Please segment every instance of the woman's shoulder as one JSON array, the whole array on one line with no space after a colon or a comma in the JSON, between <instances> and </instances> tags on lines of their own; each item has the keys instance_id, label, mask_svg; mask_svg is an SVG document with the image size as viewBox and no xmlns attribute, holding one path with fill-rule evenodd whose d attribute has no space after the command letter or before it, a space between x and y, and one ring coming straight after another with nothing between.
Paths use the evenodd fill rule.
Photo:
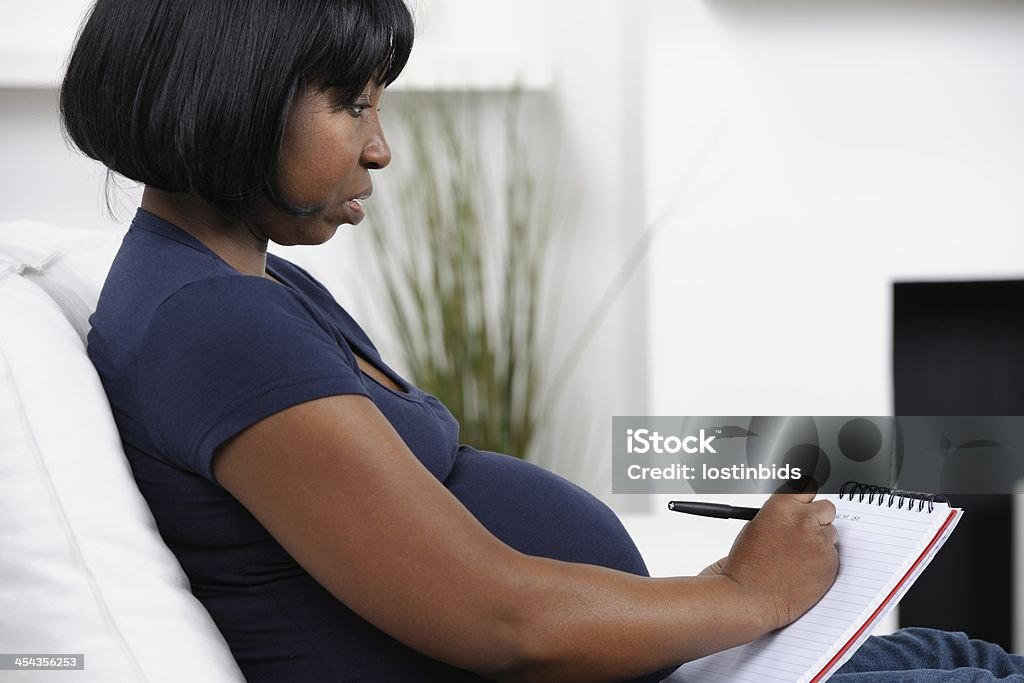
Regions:
<instances>
[{"instance_id":1,"label":"woman's shoulder","mask_svg":"<svg viewBox=\"0 0 1024 683\"><path fill-rule=\"evenodd\" d=\"M288 285L305 296L308 301L314 303L319 310L342 329L347 337L357 339L367 346L376 350L374 345L367 333L324 284L301 266L280 256L268 252L267 257L268 270L273 270L274 275L283 276Z\"/></svg>"},{"instance_id":2,"label":"woman's shoulder","mask_svg":"<svg viewBox=\"0 0 1024 683\"><path fill-rule=\"evenodd\" d=\"M267 268L279 274L285 274L288 278L289 284L305 283L315 288L320 292L332 298L333 297L325 285L307 270L298 264L282 256L267 251Z\"/></svg>"},{"instance_id":3,"label":"woman's shoulder","mask_svg":"<svg viewBox=\"0 0 1024 683\"><path fill-rule=\"evenodd\" d=\"M289 288L271 279L241 274L220 274L184 282L154 305L146 326L151 337L153 328L168 330L177 329L236 337L259 330L269 331L284 327L325 327L322 314L315 306Z\"/></svg>"},{"instance_id":4,"label":"woman's shoulder","mask_svg":"<svg viewBox=\"0 0 1024 683\"><path fill-rule=\"evenodd\" d=\"M91 327L87 340L87 350L95 363L109 355L111 365L125 364L144 346L168 347L201 337L224 340L250 338L258 331L266 331L300 327L323 330L324 324L316 310L285 287L269 279L240 274L214 273L169 279L141 280L137 274L124 278L113 270L105 283L97 308L90 318Z\"/></svg>"}]
</instances>

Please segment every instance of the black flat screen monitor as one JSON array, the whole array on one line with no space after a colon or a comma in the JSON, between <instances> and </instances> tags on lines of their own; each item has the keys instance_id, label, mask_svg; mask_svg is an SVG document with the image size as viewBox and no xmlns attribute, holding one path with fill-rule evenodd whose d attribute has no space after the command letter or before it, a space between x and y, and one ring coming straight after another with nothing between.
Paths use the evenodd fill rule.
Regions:
<instances>
[{"instance_id":1,"label":"black flat screen monitor","mask_svg":"<svg viewBox=\"0 0 1024 683\"><path fill-rule=\"evenodd\" d=\"M1024 280L947 282L899 282L893 286L893 358L894 404L895 415L1024 415ZM900 621L902 626L926 626L961 632L1012 647L1013 561L1012 497L1004 495L952 496L952 503L965 509L965 516L945 547L900 603Z\"/></svg>"}]
</instances>

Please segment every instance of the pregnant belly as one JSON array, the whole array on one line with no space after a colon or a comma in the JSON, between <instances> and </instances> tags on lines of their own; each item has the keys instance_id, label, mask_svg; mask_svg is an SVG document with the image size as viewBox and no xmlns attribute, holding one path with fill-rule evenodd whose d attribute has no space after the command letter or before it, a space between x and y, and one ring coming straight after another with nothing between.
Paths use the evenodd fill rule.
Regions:
<instances>
[{"instance_id":1,"label":"pregnant belly","mask_svg":"<svg viewBox=\"0 0 1024 683\"><path fill-rule=\"evenodd\" d=\"M549 471L511 456L461 446L445 485L485 527L510 546L527 554L561 560L599 565L647 577L647 569L635 545L617 517L606 505L585 490Z\"/></svg>"}]
</instances>

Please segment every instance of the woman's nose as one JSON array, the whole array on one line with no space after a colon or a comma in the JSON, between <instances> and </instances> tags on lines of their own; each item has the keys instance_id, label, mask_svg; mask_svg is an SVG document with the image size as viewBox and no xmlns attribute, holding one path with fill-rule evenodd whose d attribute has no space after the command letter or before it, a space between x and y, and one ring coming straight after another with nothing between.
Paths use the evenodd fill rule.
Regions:
<instances>
[{"instance_id":1,"label":"woman's nose","mask_svg":"<svg viewBox=\"0 0 1024 683\"><path fill-rule=\"evenodd\" d=\"M363 166L370 169L381 169L387 166L391 160L391 152L380 125L378 121L375 131L370 139L364 147L361 161Z\"/></svg>"}]
</instances>

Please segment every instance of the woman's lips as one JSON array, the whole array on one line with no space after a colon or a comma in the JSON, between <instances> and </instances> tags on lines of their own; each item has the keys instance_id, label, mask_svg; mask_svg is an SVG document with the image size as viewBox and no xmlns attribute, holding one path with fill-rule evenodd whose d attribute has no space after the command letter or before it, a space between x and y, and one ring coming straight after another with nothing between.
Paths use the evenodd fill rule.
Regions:
<instances>
[{"instance_id":1,"label":"woman's lips","mask_svg":"<svg viewBox=\"0 0 1024 683\"><path fill-rule=\"evenodd\" d=\"M361 204L365 202L374 194L374 185L369 185L366 189L345 203L345 208L348 209L349 218L348 222L354 225L363 219L367 217L367 211Z\"/></svg>"},{"instance_id":2,"label":"woman's lips","mask_svg":"<svg viewBox=\"0 0 1024 683\"><path fill-rule=\"evenodd\" d=\"M350 218L349 222L353 225L355 225L362 221L365 216L365 210L362 203L363 200L359 198L355 198L346 202L345 206L346 206L350 214Z\"/></svg>"},{"instance_id":3,"label":"woman's lips","mask_svg":"<svg viewBox=\"0 0 1024 683\"><path fill-rule=\"evenodd\" d=\"M345 205L350 215L349 223L355 225L362 221L365 216L365 209L362 203L370 197L373 191L372 185L364 191L346 202Z\"/></svg>"}]
</instances>

